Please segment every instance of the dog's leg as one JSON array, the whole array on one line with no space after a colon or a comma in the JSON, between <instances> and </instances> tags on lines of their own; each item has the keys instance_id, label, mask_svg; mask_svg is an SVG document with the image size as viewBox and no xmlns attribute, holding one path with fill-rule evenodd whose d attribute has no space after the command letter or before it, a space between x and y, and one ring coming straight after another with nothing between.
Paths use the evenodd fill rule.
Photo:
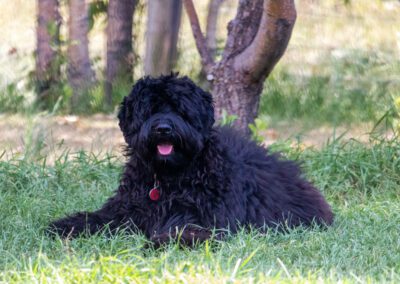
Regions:
<instances>
[{"instance_id":1,"label":"dog's leg","mask_svg":"<svg viewBox=\"0 0 400 284\"><path fill-rule=\"evenodd\" d=\"M113 220L109 218L105 218L98 212L80 212L73 215L57 220L49 225L48 230L49 232L53 232L63 237L76 237L83 233L94 234L108 224L112 226Z\"/></svg>"},{"instance_id":2,"label":"dog's leg","mask_svg":"<svg viewBox=\"0 0 400 284\"><path fill-rule=\"evenodd\" d=\"M46 230L51 233L55 233L65 238L72 237L76 237L82 233L93 234L100 230L106 226L109 226L109 229L112 230L116 228L122 224L121 214L118 213L120 208L122 207L119 201L112 197L100 210L93 212L79 212L53 222Z\"/></svg>"}]
</instances>

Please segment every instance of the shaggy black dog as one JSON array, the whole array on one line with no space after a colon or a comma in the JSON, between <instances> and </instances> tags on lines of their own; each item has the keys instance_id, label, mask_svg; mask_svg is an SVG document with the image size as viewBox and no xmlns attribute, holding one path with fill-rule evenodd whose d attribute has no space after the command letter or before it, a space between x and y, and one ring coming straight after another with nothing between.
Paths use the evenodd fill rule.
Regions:
<instances>
[{"instance_id":1,"label":"shaggy black dog","mask_svg":"<svg viewBox=\"0 0 400 284\"><path fill-rule=\"evenodd\" d=\"M238 231L238 226L262 228L274 227L281 225L292 227L300 225L323 224L332 224L333 215L329 206L320 192L301 176L298 166L293 161L286 161L228 127L214 127L214 112L211 95L194 84L189 78L170 75L157 78L145 77L137 82L130 95L124 98L118 115L120 127L128 146L127 150L128 160L125 166L120 185L115 195L108 200L100 210L93 212L83 212L58 220L51 224L50 228L62 236L77 236L83 232L94 233L107 225L111 231L123 227L142 232L158 245L176 237L179 229L180 241L187 244L197 241L202 241L210 237L212 229L228 229L232 232Z\"/></svg>"}]
</instances>

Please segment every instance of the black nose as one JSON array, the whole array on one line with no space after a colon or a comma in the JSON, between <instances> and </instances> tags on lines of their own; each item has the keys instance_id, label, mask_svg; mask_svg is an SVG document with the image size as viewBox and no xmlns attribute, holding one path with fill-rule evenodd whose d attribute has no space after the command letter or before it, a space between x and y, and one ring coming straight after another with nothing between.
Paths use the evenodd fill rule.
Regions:
<instances>
[{"instance_id":1,"label":"black nose","mask_svg":"<svg viewBox=\"0 0 400 284\"><path fill-rule=\"evenodd\" d=\"M167 135L171 134L172 130L171 126L170 126L167 124L163 123L158 125L155 127L155 132L160 135Z\"/></svg>"}]
</instances>

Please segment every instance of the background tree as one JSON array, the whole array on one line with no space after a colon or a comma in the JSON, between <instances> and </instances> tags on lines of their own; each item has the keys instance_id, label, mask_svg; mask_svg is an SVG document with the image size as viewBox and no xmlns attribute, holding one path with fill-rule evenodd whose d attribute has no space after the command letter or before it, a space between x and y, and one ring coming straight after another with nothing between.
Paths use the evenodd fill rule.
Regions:
<instances>
[{"instance_id":1,"label":"background tree","mask_svg":"<svg viewBox=\"0 0 400 284\"><path fill-rule=\"evenodd\" d=\"M133 16L137 1L135 0L109 0L108 12L107 37L106 72L105 92L106 96L106 101L108 105L112 106L112 94L114 79L124 77L124 79L131 80L132 76L132 34Z\"/></svg>"},{"instance_id":2,"label":"background tree","mask_svg":"<svg viewBox=\"0 0 400 284\"><path fill-rule=\"evenodd\" d=\"M206 26L206 31L205 38L207 47L210 53L212 59L215 59L217 48L217 30L218 16L220 8L224 0L210 0L208 4ZM200 85L205 88L209 89L210 85L207 79L207 72L202 65L199 77Z\"/></svg>"},{"instance_id":3,"label":"background tree","mask_svg":"<svg viewBox=\"0 0 400 284\"><path fill-rule=\"evenodd\" d=\"M58 0L38 0L37 5L37 30L36 65L35 77L39 103L43 104L52 99L49 91L51 85L57 81L59 76L59 65L57 62L57 55L59 43L59 34L61 21L61 17L59 11L59 4Z\"/></svg>"},{"instance_id":4,"label":"background tree","mask_svg":"<svg viewBox=\"0 0 400 284\"><path fill-rule=\"evenodd\" d=\"M228 24L228 36L221 60L215 63L213 59L199 25L198 18L192 0L183 0L191 25L197 48L200 54L202 64L212 85L212 92L215 102L217 119L221 117L223 108L230 114L235 114L239 117L235 122L235 126L243 131L248 133L248 125L253 122L257 114L263 83L285 51L289 41L296 18L294 0L240 0L235 18Z\"/></svg>"},{"instance_id":5,"label":"background tree","mask_svg":"<svg viewBox=\"0 0 400 284\"><path fill-rule=\"evenodd\" d=\"M146 50L144 66L146 74L155 75L166 74L170 73L176 62L177 56L177 46L178 36L181 19L181 15L182 5L181 0L153 0L148 2L148 16L146 36Z\"/></svg>"},{"instance_id":6,"label":"background tree","mask_svg":"<svg viewBox=\"0 0 400 284\"><path fill-rule=\"evenodd\" d=\"M92 84L95 76L90 63L88 44L89 19L88 14L88 6L85 0L68 0L69 10L69 17L68 28L69 32L68 59L68 80L73 90L72 107L76 108L79 104L82 96Z\"/></svg>"},{"instance_id":7,"label":"background tree","mask_svg":"<svg viewBox=\"0 0 400 284\"><path fill-rule=\"evenodd\" d=\"M208 9L206 27L206 40L209 51L210 52L212 57L214 58L216 53L217 45L217 30L218 14L221 6L224 1L225 0L210 0L209 2Z\"/></svg>"}]
</instances>

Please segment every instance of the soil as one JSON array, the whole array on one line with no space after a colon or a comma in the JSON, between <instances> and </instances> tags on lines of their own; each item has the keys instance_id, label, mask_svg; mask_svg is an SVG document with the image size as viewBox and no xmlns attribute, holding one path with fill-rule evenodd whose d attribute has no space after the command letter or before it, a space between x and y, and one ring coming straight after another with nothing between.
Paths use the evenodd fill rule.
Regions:
<instances>
[{"instance_id":1,"label":"soil","mask_svg":"<svg viewBox=\"0 0 400 284\"><path fill-rule=\"evenodd\" d=\"M91 151L97 154L111 153L121 157L124 144L124 140L118 126L118 122L115 115L105 115L99 114L90 117L70 116L59 116L37 115L31 117L18 115L0 115L0 159L5 160L19 155L22 156L26 153L27 148L39 151L41 155L56 157L67 149L72 153L82 150ZM368 142L368 133L371 129L371 125L359 125L356 127L339 127L335 129L327 126L321 126L311 129L307 129L303 126L285 123L279 126L269 128L261 134L266 138L264 144L268 145L279 140L283 140L290 139L294 141L300 141L304 147L315 147L319 148L335 135L337 137L343 134L343 139L356 139L363 142Z\"/></svg>"}]
</instances>

